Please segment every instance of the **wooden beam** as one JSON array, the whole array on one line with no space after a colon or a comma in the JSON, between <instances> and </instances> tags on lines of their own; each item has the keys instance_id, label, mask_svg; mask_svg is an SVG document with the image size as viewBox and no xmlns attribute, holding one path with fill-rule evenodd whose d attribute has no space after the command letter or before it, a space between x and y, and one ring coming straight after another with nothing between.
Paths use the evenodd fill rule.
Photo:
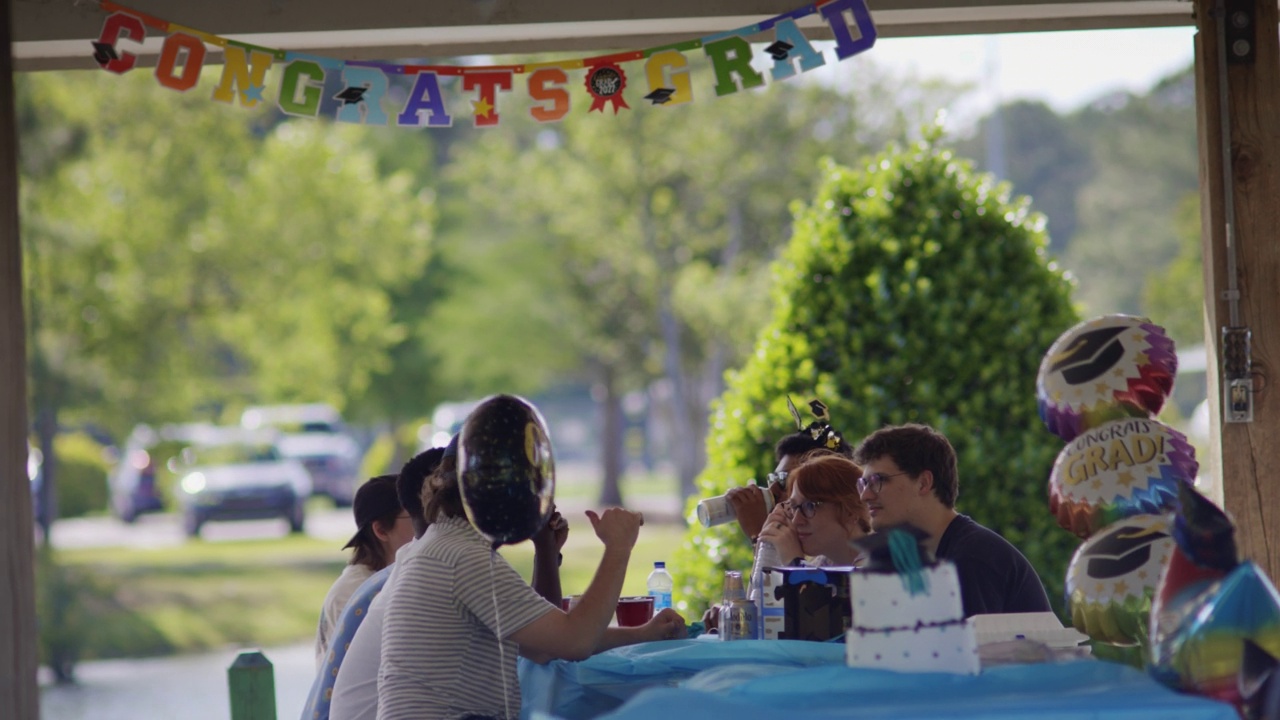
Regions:
<instances>
[{"instance_id":1,"label":"wooden beam","mask_svg":"<svg viewBox=\"0 0 1280 720\"><path fill-rule=\"evenodd\" d=\"M1217 351L1209 364L1207 378L1215 449L1214 468L1221 483L1225 507L1236 519L1238 544L1246 558L1256 561L1272 578L1280 578L1280 453L1280 389L1271 378L1280 356L1280 293L1280 214L1280 102L1280 25L1275 2L1246 1L1256 20L1253 61L1225 64L1232 186L1224 182L1223 126L1220 102L1221 95L1218 23L1213 0L1194 0L1198 29L1195 43L1196 83L1205 292L1206 343ZM1252 330L1253 422L1223 423L1221 329L1232 324L1227 293L1230 288L1227 197L1234 197L1235 280L1239 291L1238 324Z\"/></svg>"},{"instance_id":2,"label":"wooden beam","mask_svg":"<svg viewBox=\"0 0 1280 720\"><path fill-rule=\"evenodd\" d=\"M22 263L18 216L18 183L13 64L11 56L11 2L0 0L0 113L0 510L6 519L0 523L0 718L19 720L38 720L37 655L34 592L32 502L27 474L26 365L22 286Z\"/></svg>"},{"instance_id":3,"label":"wooden beam","mask_svg":"<svg viewBox=\"0 0 1280 720\"><path fill-rule=\"evenodd\" d=\"M511 53L608 51L649 47L739 28L799 7L798 0L619 0L603 3L592 0L487 0L480 2L422 2L418 0L367 0L358 4L340 0L219 0L132 0L121 4L193 28L276 49L316 53L348 59L394 59ZM1190 3L1174 0L868 0L882 37L1191 25ZM105 15L94 2L15 0L15 59L19 70L94 68L89 42L98 37ZM801 21L800 26L815 39L831 37L817 16ZM154 37L139 53L145 63L159 53L160 37Z\"/></svg>"}]
</instances>

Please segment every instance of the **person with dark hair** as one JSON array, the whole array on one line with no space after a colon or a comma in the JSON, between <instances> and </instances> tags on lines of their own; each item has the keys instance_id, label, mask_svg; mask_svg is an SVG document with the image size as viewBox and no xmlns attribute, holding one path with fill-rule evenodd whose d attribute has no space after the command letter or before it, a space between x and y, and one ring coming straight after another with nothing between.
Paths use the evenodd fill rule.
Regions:
<instances>
[{"instance_id":1,"label":"person with dark hair","mask_svg":"<svg viewBox=\"0 0 1280 720\"><path fill-rule=\"evenodd\" d=\"M397 490L401 503L412 516L415 524L415 541L405 545L397 555L397 563L381 592L371 603L363 621L355 633L344 661L339 667L329 707L329 720L375 720L377 712L378 675L382 654L382 630L386 612L386 600L397 583L399 561L412 550L428 528L423 497L430 498L431 489L427 481L439 474L456 475L457 435L446 448L434 448L420 453L404 465L397 481ZM559 569L560 551L567 540L568 524L558 512L554 512L546 525L532 540L535 550L533 588L540 595L558 606L561 596Z\"/></svg>"},{"instance_id":2,"label":"person with dark hair","mask_svg":"<svg viewBox=\"0 0 1280 720\"><path fill-rule=\"evenodd\" d=\"M873 530L909 522L929 535L923 545L940 560L949 560L956 565L966 617L981 614L1051 611L1042 581L1021 552L1001 536L954 509L959 493L956 453L946 437L929 426L914 424L882 428L865 438L854 451L854 461L863 466L863 474L858 483L860 495L869 509Z\"/></svg>"},{"instance_id":3,"label":"person with dark hair","mask_svg":"<svg viewBox=\"0 0 1280 720\"><path fill-rule=\"evenodd\" d=\"M769 473L767 490L772 493L775 507L786 499L788 495L786 480L790 471L809 458L827 454L852 458L852 448L844 439L842 434L830 425L827 406L817 399L810 402L811 409L817 419L806 427L794 405L788 400L788 406L799 430L783 437L775 445L774 453L777 464L773 472ZM733 507L739 527L754 543L761 531L769 511L762 493L751 487L731 488L725 495Z\"/></svg>"},{"instance_id":4,"label":"person with dark hair","mask_svg":"<svg viewBox=\"0 0 1280 720\"><path fill-rule=\"evenodd\" d=\"M382 475L370 479L357 490L353 504L353 512L358 530L342 549L353 548L352 556L347 566L326 595L318 625L315 648L318 669L323 664L328 653L328 644L339 619L350 597L365 580L394 561L396 552L413 538L414 528L409 515L401 506L396 491L397 475Z\"/></svg>"},{"instance_id":5,"label":"person with dark hair","mask_svg":"<svg viewBox=\"0 0 1280 720\"><path fill-rule=\"evenodd\" d=\"M797 466L787 477L788 499L774 508L758 539L773 543L783 561L798 558L787 564L804 564L806 558L814 566L855 565L858 559L858 551L851 543L871 532L869 512L859 496L857 484L863 472L855 463L839 455L825 455L810 459Z\"/></svg>"},{"instance_id":6,"label":"person with dark hair","mask_svg":"<svg viewBox=\"0 0 1280 720\"><path fill-rule=\"evenodd\" d=\"M414 527L414 538L420 538L425 532L427 527L421 495L424 483L440 464L446 448L431 448L416 455L403 465L396 481L396 492L401 505L409 514Z\"/></svg>"},{"instance_id":7,"label":"person with dark hair","mask_svg":"<svg viewBox=\"0 0 1280 720\"><path fill-rule=\"evenodd\" d=\"M534 592L467 519L456 473L442 471L452 461L449 452L422 492L429 531L397 565L396 586L389 591L383 631L382 660L379 672L377 717L381 720L396 720L468 717L513 717L520 709L520 687L516 672L516 655L542 662L557 658L579 660L605 649L638 642L683 637L686 633L682 617L666 608L641 627L610 627L628 565L644 517L620 508L585 513L605 548L597 572L577 604L567 612Z\"/></svg>"}]
</instances>

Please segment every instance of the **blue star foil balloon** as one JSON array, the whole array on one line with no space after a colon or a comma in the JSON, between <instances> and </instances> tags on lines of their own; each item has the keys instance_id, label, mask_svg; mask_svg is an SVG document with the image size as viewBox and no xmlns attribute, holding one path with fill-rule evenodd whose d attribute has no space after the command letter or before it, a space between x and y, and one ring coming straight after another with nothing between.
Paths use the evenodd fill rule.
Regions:
<instances>
[{"instance_id":1,"label":"blue star foil balloon","mask_svg":"<svg viewBox=\"0 0 1280 720\"><path fill-rule=\"evenodd\" d=\"M545 524L551 514L554 492L554 458L546 423L536 408L526 400L512 395L496 395L485 399L473 410L464 423L459 437L458 458L459 487L465 511L472 525L496 547L529 539Z\"/></svg>"}]
</instances>

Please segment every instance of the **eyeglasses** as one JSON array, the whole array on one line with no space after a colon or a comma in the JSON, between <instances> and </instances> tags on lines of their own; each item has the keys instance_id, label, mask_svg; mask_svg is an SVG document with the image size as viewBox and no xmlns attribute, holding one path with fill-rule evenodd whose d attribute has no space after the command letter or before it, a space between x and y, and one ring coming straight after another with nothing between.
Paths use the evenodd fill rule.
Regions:
<instances>
[{"instance_id":1,"label":"eyeglasses","mask_svg":"<svg viewBox=\"0 0 1280 720\"><path fill-rule=\"evenodd\" d=\"M767 474L767 478L770 484L775 482L780 483L784 483L788 475L788 471L781 471L777 472L772 472Z\"/></svg>"},{"instance_id":2,"label":"eyeglasses","mask_svg":"<svg viewBox=\"0 0 1280 720\"><path fill-rule=\"evenodd\" d=\"M798 504L787 501L781 504L784 510L789 516L793 516L798 512L808 519L813 519L818 507L824 504L823 501L817 501L807 500Z\"/></svg>"},{"instance_id":3,"label":"eyeglasses","mask_svg":"<svg viewBox=\"0 0 1280 720\"><path fill-rule=\"evenodd\" d=\"M878 495L883 487L884 482L898 476L911 474L908 472L905 471L897 473L891 474L878 473L874 473L860 477L857 481L856 485L860 494L869 490L874 494Z\"/></svg>"}]
</instances>

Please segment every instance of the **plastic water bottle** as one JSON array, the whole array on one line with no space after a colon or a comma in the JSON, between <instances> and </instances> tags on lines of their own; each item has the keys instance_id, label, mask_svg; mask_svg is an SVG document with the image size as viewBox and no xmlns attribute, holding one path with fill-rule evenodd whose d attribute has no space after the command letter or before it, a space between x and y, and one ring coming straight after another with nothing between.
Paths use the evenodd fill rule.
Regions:
<instances>
[{"instance_id":1,"label":"plastic water bottle","mask_svg":"<svg viewBox=\"0 0 1280 720\"><path fill-rule=\"evenodd\" d=\"M665 568L665 562L658 561L654 563L654 569L647 578L647 593L654 598L654 610L655 614L663 609L672 607L672 593L674 582L672 577Z\"/></svg>"},{"instance_id":2,"label":"plastic water bottle","mask_svg":"<svg viewBox=\"0 0 1280 720\"><path fill-rule=\"evenodd\" d=\"M756 639L765 639L765 623L766 613L764 592L765 576L764 569L782 566L783 563L776 548L772 543L765 540L759 540L756 545L755 557L750 578L749 599L756 608L756 626L754 635Z\"/></svg>"}]
</instances>

